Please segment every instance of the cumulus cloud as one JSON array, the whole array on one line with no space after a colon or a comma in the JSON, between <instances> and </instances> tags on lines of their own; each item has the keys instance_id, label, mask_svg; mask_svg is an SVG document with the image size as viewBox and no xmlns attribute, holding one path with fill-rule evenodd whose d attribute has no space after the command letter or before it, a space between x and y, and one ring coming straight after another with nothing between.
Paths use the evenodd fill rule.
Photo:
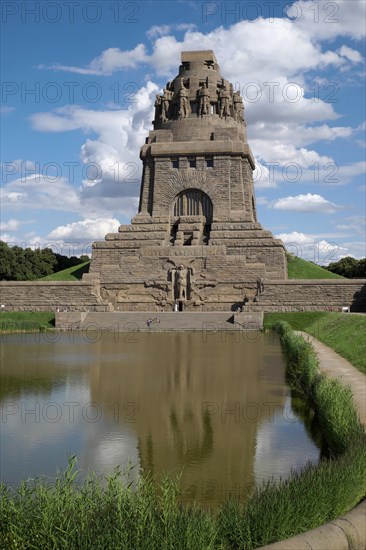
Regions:
<instances>
[{"instance_id":1,"label":"cumulus cloud","mask_svg":"<svg viewBox=\"0 0 366 550\"><path fill-rule=\"evenodd\" d=\"M85 67L79 67L66 65L56 64L48 66L42 65L38 65L38 69L49 69L86 75L109 75L118 70L129 69L137 67L139 64L147 60L146 48L144 44L139 44L132 50L121 50L118 48L109 48L103 51L100 56L95 58Z\"/></svg>"},{"instance_id":2,"label":"cumulus cloud","mask_svg":"<svg viewBox=\"0 0 366 550\"><path fill-rule=\"evenodd\" d=\"M277 210L282 210L298 212L317 213L325 213L329 214L338 211L341 207L334 204L334 203L327 200L320 195L308 193L306 194L302 194L295 196L284 197L276 200L271 203L270 207Z\"/></svg>"},{"instance_id":3,"label":"cumulus cloud","mask_svg":"<svg viewBox=\"0 0 366 550\"><path fill-rule=\"evenodd\" d=\"M276 235L276 238L281 239L285 245L288 252L306 260L322 265L327 265L331 262L336 261L349 254L350 250L345 244L334 241L328 241L318 235L305 234L305 233L295 231L288 233L281 233Z\"/></svg>"},{"instance_id":4,"label":"cumulus cloud","mask_svg":"<svg viewBox=\"0 0 366 550\"><path fill-rule=\"evenodd\" d=\"M334 162L331 156L321 155L314 150L310 150L304 147L297 149L294 145L283 143L277 139L273 142L259 139L255 139L250 142L254 153L257 157L273 165L297 165L301 168L308 168L317 163L322 165Z\"/></svg>"},{"instance_id":5,"label":"cumulus cloud","mask_svg":"<svg viewBox=\"0 0 366 550\"><path fill-rule=\"evenodd\" d=\"M160 76L171 76L176 69L176 60L181 50L214 49L221 64L226 77L235 82L245 66L247 83L264 76L273 80L280 75L294 76L318 67L341 66L346 63L345 52L322 51L314 37L314 29L323 25L309 25L305 18L295 22L280 18L267 19L261 18L254 22L242 20L226 28L221 26L206 34L195 30L190 24L153 26L148 32L150 38L157 37L153 44L152 53L148 54L145 45L140 43L133 50L121 50L117 48L108 48L84 67L55 64L48 68L81 74L109 75L116 71L136 67L141 64L149 64ZM186 30L183 38L180 42L172 35L166 34L173 30ZM344 33L340 25L335 29L331 29L331 36ZM304 4L303 11L310 16L309 2L298 3ZM351 14L352 10L347 9L347 15ZM292 6L287 12L291 15ZM330 23L324 27L333 27ZM361 21L357 21L359 29ZM39 68L47 68L41 64ZM347 61L354 61L348 57ZM272 51L276 51L275 57Z\"/></svg>"},{"instance_id":6,"label":"cumulus cloud","mask_svg":"<svg viewBox=\"0 0 366 550\"><path fill-rule=\"evenodd\" d=\"M183 24L167 25L168 24L162 25L155 25L150 28L147 32L147 36L152 39L154 39L159 36L169 35L168 34L173 31L181 31L194 30L196 27L196 25L191 23L181 23Z\"/></svg>"},{"instance_id":7,"label":"cumulus cloud","mask_svg":"<svg viewBox=\"0 0 366 550\"><path fill-rule=\"evenodd\" d=\"M274 176L274 171L269 169L268 167L263 164L258 160L256 160L256 167L253 173L253 177L255 188L259 189L268 188L275 188L277 187Z\"/></svg>"},{"instance_id":8,"label":"cumulus cloud","mask_svg":"<svg viewBox=\"0 0 366 550\"><path fill-rule=\"evenodd\" d=\"M348 0L335 0L331 2L327 0L320 0L315 3L310 0L298 0L286 9L287 15L295 21L296 26L305 32L311 37L315 39L329 39L339 36L347 36L359 40L365 36L366 3L362 1L351 2Z\"/></svg>"},{"instance_id":9,"label":"cumulus cloud","mask_svg":"<svg viewBox=\"0 0 366 550\"><path fill-rule=\"evenodd\" d=\"M294 122L286 123L280 122L260 121L251 125L248 131L252 139L257 139L269 141L279 141L287 145L291 144L297 147L302 147L320 141L333 141L337 139L344 139L352 136L355 131L352 127L340 126L331 127L326 124L315 126L307 126Z\"/></svg>"},{"instance_id":10,"label":"cumulus cloud","mask_svg":"<svg viewBox=\"0 0 366 550\"><path fill-rule=\"evenodd\" d=\"M344 45L336 51L342 56L355 63L361 63L363 62L363 58L360 52L356 50L352 49L347 46Z\"/></svg>"},{"instance_id":11,"label":"cumulus cloud","mask_svg":"<svg viewBox=\"0 0 366 550\"><path fill-rule=\"evenodd\" d=\"M346 183L356 176L366 174L366 161L360 161L347 165L343 165L339 167L339 174L340 180L344 183Z\"/></svg>"},{"instance_id":12,"label":"cumulus cloud","mask_svg":"<svg viewBox=\"0 0 366 550\"><path fill-rule=\"evenodd\" d=\"M0 192L2 206L10 210L43 209L78 212L80 205L77 190L72 187L64 177L50 179L41 174L32 174L32 175L16 179L7 184Z\"/></svg>"},{"instance_id":13,"label":"cumulus cloud","mask_svg":"<svg viewBox=\"0 0 366 550\"><path fill-rule=\"evenodd\" d=\"M88 176L81 183L77 198L84 214L96 216L102 212L119 213L129 217L136 213L141 177L141 163L138 158L138 152L150 129L153 116L155 95L159 89L158 85L150 81L146 85L138 90L135 95L135 101L126 110L93 110L74 105L65 106L47 113L37 113L31 116L31 122L35 130L57 132L78 130L98 136L93 139L88 137L80 149L80 158L83 165L88 168Z\"/></svg>"},{"instance_id":14,"label":"cumulus cloud","mask_svg":"<svg viewBox=\"0 0 366 550\"><path fill-rule=\"evenodd\" d=\"M110 219L85 219L80 221L57 227L49 233L47 237L48 239L63 240L92 240L103 239L107 233L118 232L119 222L117 219L112 218Z\"/></svg>"},{"instance_id":15,"label":"cumulus cloud","mask_svg":"<svg viewBox=\"0 0 366 550\"><path fill-rule=\"evenodd\" d=\"M20 221L15 219L11 219L6 222L0 222L0 231L16 231L19 229L20 225Z\"/></svg>"}]
</instances>

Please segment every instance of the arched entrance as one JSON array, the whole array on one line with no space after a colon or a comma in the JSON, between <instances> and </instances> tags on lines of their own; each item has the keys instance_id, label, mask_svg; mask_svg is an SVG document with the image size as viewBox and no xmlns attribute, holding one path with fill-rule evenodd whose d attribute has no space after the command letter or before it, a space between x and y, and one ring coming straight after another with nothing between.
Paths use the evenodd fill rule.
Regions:
<instances>
[{"instance_id":1,"label":"arched entrance","mask_svg":"<svg viewBox=\"0 0 366 550\"><path fill-rule=\"evenodd\" d=\"M211 228L211 224L213 216L213 205L209 196L201 190L192 188L183 191L176 196L173 202L171 211L172 221L170 239L171 245L175 243L178 235L178 240L179 244L186 246L194 244L208 244ZM199 215L202 224L201 229L198 233L197 228L192 226L191 230L186 226L184 231L179 238L179 219L185 216L194 217Z\"/></svg>"},{"instance_id":2,"label":"arched entrance","mask_svg":"<svg viewBox=\"0 0 366 550\"><path fill-rule=\"evenodd\" d=\"M213 210L212 202L209 196L199 189L188 189L180 193L175 199L173 206L173 212L172 210L173 217L188 216L204 216L206 219L206 224L210 224L212 220Z\"/></svg>"}]
</instances>

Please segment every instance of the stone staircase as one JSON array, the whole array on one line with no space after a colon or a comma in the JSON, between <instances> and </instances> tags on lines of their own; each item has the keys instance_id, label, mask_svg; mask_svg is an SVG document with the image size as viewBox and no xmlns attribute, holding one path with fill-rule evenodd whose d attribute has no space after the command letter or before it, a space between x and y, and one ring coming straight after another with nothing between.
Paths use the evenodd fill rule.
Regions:
<instances>
[{"instance_id":1,"label":"stone staircase","mask_svg":"<svg viewBox=\"0 0 366 550\"><path fill-rule=\"evenodd\" d=\"M234 324L234 313L230 312L109 312L61 312L56 314L56 327L63 330L79 330L125 332L147 331L152 332L181 331L209 331L261 329L261 322L253 324L253 315L248 313L248 325L246 326L244 313L240 314L240 322ZM147 322L149 318L152 322L148 328Z\"/></svg>"}]
</instances>

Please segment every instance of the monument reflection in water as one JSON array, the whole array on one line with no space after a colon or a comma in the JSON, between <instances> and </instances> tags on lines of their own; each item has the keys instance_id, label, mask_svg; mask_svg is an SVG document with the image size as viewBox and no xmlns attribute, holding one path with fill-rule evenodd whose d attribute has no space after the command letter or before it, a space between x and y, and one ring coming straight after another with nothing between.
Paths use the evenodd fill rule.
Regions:
<instances>
[{"instance_id":1,"label":"monument reflection in water","mask_svg":"<svg viewBox=\"0 0 366 550\"><path fill-rule=\"evenodd\" d=\"M130 461L135 467L131 474L151 472L159 477L165 473L180 474L186 502L195 500L206 505L214 505L231 495L245 499L255 485L263 479L288 475L291 468L297 469L310 460L316 462L319 458L319 451L289 407L289 390L285 383L285 365L278 339L272 334L254 333L224 333L185 333L89 334L87 339L80 334L69 335L60 333L55 343L43 342L19 345L20 336L9 336L2 350L2 386L1 403L3 412L1 447L1 477L8 482L18 481L23 477L45 474L54 477L57 466L64 469L68 454L77 454L81 470L107 474L118 465L123 469ZM29 411L36 409L37 402L39 414L21 415L22 406Z\"/></svg>"}]
</instances>

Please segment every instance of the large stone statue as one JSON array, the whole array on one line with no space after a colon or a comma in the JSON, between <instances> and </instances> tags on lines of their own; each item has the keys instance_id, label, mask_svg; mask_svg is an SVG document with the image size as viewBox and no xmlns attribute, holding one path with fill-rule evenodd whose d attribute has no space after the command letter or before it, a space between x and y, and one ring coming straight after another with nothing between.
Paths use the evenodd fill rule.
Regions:
<instances>
[{"instance_id":1,"label":"large stone statue","mask_svg":"<svg viewBox=\"0 0 366 550\"><path fill-rule=\"evenodd\" d=\"M184 118L188 116L189 112L189 108L188 91L185 87L183 81L183 77L180 82L180 87L177 94L178 98L178 117L180 118Z\"/></svg>"},{"instance_id":2,"label":"large stone statue","mask_svg":"<svg viewBox=\"0 0 366 550\"><path fill-rule=\"evenodd\" d=\"M177 298L180 300L185 300L187 297L187 269L182 265L180 265L177 270L176 273Z\"/></svg>"},{"instance_id":3,"label":"large stone statue","mask_svg":"<svg viewBox=\"0 0 366 550\"><path fill-rule=\"evenodd\" d=\"M225 118L230 116L230 94L228 90L227 91L226 86L223 86L223 87L219 93L220 114L220 118L226 117Z\"/></svg>"},{"instance_id":4,"label":"large stone statue","mask_svg":"<svg viewBox=\"0 0 366 550\"><path fill-rule=\"evenodd\" d=\"M210 100L209 91L206 85L207 84L203 84L199 91L199 116L201 116L209 114L210 110Z\"/></svg>"},{"instance_id":5,"label":"large stone statue","mask_svg":"<svg viewBox=\"0 0 366 550\"><path fill-rule=\"evenodd\" d=\"M162 122L165 122L169 117L169 110L171 97L171 93L165 88L163 90L163 95L161 98L162 103L161 112L161 118Z\"/></svg>"},{"instance_id":6,"label":"large stone statue","mask_svg":"<svg viewBox=\"0 0 366 550\"><path fill-rule=\"evenodd\" d=\"M158 95L156 95L156 99L154 104L155 108L155 114L154 123L156 123L160 122L162 114L162 97Z\"/></svg>"},{"instance_id":7,"label":"large stone statue","mask_svg":"<svg viewBox=\"0 0 366 550\"><path fill-rule=\"evenodd\" d=\"M243 103L242 98L239 91L238 91L233 94L234 112L234 119L238 122L243 122L244 118L244 107Z\"/></svg>"}]
</instances>

